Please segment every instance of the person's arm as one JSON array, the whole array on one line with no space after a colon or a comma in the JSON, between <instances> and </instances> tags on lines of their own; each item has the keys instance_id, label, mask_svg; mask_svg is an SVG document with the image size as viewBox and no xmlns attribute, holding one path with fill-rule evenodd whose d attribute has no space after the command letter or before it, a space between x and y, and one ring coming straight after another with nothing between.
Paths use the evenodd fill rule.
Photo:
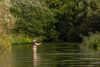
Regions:
<instances>
[{"instance_id":1,"label":"person's arm","mask_svg":"<svg viewBox=\"0 0 100 67\"><path fill-rule=\"evenodd\" d=\"M36 45L40 45L42 43L35 43Z\"/></svg>"}]
</instances>

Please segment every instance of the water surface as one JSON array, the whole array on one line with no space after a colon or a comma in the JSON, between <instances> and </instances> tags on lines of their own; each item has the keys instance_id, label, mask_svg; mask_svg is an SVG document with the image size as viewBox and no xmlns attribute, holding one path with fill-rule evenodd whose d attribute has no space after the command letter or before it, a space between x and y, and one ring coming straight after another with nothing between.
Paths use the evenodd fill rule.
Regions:
<instances>
[{"instance_id":1,"label":"water surface","mask_svg":"<svg viewBox=\"0 0 100 67\"><path fill-rule=\"evenodd\" d=\"M13 44L12 49L10 54L6 54L9 56L4 60L3 59L2 63L0 63L0 67L100 67L100 51L97 51L84 48L80 48L79 45L80 44L76 44L72 43L74 44L64 43L45 43L43 44L39 46L38 45L37 52L38 53L34 53L33 49L32 51L32 46L31 44L25 45L14 45Z\"/></svg>"}]
</instances>

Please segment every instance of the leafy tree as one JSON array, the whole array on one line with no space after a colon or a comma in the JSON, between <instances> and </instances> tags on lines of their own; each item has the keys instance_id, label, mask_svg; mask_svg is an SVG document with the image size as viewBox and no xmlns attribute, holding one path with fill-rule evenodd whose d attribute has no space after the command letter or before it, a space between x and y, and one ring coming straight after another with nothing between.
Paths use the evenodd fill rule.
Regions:
<instances>
[{"instance_id":1,"label":"leafy tree","mask_svg":"<svg viewBox=\"0 0 100 67\"><path fill-rule=\"evenodd\" d=\"M60 39L64 41L76 41L74 42L78 41L81 41L82 39L80 35L88 35L89 30L90 26L94 25L90 23L93 21L91 20L90 20L97 11L97 5L96 1L90 0L89 1L85 0L65 0L67 1L63 0L47 0L45 1L49 4L49 8L54 11L56 15L55 16L55 17L57 21L56 25L55 23L56 29L59 33L60 31L59 38Z\"/></svg>"},{"instance_id":2,"label":"leafy tree","mask_svg":"<svg viewBox=\"0 0 100 67\"><path fill-rule=\"evenodd\" d=\"M33 37L34 36L42 36L43 40L46 41L65 41L78 42L82 40L82 36L86 36L89 35L90 32L100 31L99 26L100 28L100 24L99 15L100 17L99 10L98 0L66 0L34 0L13 0L12 3L13 3L13 7L11 9L11 13L17 18L16 23L16 28L15 26L14 31L20 33L24 33L28 35Z\"/></svg>"},{"instance_id":3,"label":"leafy tree","mask_svg":"<svg viewBox=\"0 0 100 67\"><path fill-rule=\"evenodd\" d=\"M44 29L50 25L50 22L54 21L53 20L53 13L48 9L43 1L39 1L39 0L38 1L32 0L13 0L12 3L13 3L13 7L11 8L11 12L15 17L17 19L16 22L16 28L15 26L14 31L20 33L24 33L30 36L38 36L42 35L42 37L45 33Z\"/></svg>"}]
</instances>

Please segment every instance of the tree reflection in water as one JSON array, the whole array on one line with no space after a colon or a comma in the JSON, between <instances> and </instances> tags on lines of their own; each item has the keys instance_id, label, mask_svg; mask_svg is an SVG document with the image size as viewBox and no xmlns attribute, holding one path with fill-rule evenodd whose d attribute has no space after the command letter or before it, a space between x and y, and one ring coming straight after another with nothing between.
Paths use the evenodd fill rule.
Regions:
<instances>
[{"instance_id":1,"label":"tree reflection in water","mask_svg":"<svg viewBox=\"0 0 100 67\"><path fill-rule=\"evenodd\" d=\"M5 50L1 49L0 52L0 67L11 67L10 61L6 61L9 60L11 56L10 57L11 53L11 49L3 49Z\"/></svg>"}]
</instances>

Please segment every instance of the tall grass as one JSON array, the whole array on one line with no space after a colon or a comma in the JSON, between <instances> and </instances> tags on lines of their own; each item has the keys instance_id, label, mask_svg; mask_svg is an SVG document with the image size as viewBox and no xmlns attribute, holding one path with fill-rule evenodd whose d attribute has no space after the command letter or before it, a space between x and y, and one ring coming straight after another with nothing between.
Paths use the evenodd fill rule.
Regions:
<instances>
[{"instance_id":1,"label":"tall grass","mask_svg":"<svg viewBox=\"0 0 100 67\"><path fill-rule=\"evenodd\" d=\"M6 51L9 51L7 50L11 48L11 39L10 41L11 37L10 36L12 28L14 27L14 19L12 15L10 13L9 8L11 7L11 3L10 0L0 0L0 60L1 58L5 53L6 55Z\"/></svg>"},{"instance_id":2,"label":"tall grass","mask_svg":"<svg viewBox=\"0 0 100 67\"><path fill-rule=\"evenodd\" d=\"M89 47L87 48L92 48L99 49L100 47L100 33L94 33L96 34L92 34L88 37L85 37L83 40L82 46Z\"/></svg>"}]
</instances>

